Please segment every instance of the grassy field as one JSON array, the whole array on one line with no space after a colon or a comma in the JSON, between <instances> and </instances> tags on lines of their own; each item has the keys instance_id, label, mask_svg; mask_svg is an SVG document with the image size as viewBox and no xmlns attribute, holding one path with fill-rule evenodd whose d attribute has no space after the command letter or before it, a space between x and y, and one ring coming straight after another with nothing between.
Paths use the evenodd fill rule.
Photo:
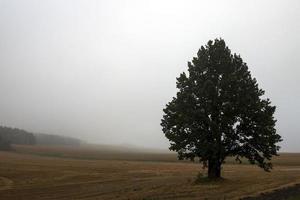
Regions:
<instances>
[{"instance_id":1,"label":"grassy field","mask_svg":"<svg viewBox=\"0 0 300 200\"><path fill-rule=\"evenodd\" d=\"M261 192L270 191L276 188L285 187L300 182L300 154L283 154L274 160L275 168L271 173L266 173L254 166L231 164L231 160L223 168L224 181L196 184L194 182L195 178L199 172L205 173L199 164L187 162L176 162L176 155L168 153L153 153L149 152L135 153L129 151L125 152L93 148L39 147L15 146L16 152L12 153L6 152L0 152L0 199L6 200L23 199L110 199L138 200L187 199L238 199L245 196L254 195Z\"/></svg>"}]
</instances>

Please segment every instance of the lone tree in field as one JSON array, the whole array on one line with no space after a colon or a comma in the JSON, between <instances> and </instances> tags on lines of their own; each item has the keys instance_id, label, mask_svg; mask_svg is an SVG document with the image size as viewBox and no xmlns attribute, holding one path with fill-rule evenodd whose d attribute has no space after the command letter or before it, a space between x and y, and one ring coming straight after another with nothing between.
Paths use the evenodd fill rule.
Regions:
<instances>
[{"instance_id":1,"label":"lone tree in field","mask_svg":"<svg viewBox=\"0 0 300 200\"><path fill-rule=\"evenodd\" d=\"M193 161L197 157L203 165L208 167L208 178L217 178L221 177L221 166L227 156L235 157L237 161L241 162L241 158L247 158L251 164L256 164L268 172L272 167L270 161L272 156L277 154L279 147L275 144L281 141L280 135L276 134L275 125L276 121L273 116L276 106L272 106L270 100L263 98L264 91L258 87L256 79L251 77L250 71L239 55L232 54L230 50L226 45L223 39L216 39L202 46L192 61L188 63L188 73L183 72L177 79L177 87L179 90L176 96L166 106L161 124L165 135L171 143L170 150L178 152L179 159L189 159Z\"/></svg>"}]
</instances>

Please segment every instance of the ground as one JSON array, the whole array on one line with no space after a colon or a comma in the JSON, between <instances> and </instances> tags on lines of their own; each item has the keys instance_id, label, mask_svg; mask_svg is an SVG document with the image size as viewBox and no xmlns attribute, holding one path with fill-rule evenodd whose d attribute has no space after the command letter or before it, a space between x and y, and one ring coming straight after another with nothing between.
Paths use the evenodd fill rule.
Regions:
<instances>
[{"instance_id":1,"label":"ground","mask_svg":"<svg viewBox=\"0 0 300 200\"><path fill-rule=\"evenodd\" d=\"M263 193L255 197L248 197L242 200L284 200L300 200L300 185L298 184L296 184L296 185L288 187L284 187L279 189L276 189L271 192Z\"/></svg>"},{"instance_id":2,"label":"ground","mask_svg":"<svg viewBox=\"0 0 300 200\"><path fill-rule=\"evenodd\" d=\"M199 164L187 162L177 162L173 154L166 155L157 154L143 154L132 156L130 153L118 154L124 157L112 156L116 160L110 160L104 157L107 160L100 160L102 153L97 154L94 150L92 158L87 156L91 151L77 149L72 155L72 149L58 148L54 149L43 147L30 147L18 146L16 152L0 152L0 199L20 200L49 199L106 199L144 200L191 199L189 200L208 199L239 199L243 197L256 195L262 192L269 192L274 189L293 185L300 182L300 154L283 154L274 161L275 167L271 173L266 173L256 166L248 165L229 164L225 164L222 171L224 179L223 181L194 184L195 178L199 172L206 173ZM155 155L156 155L159 161L155 161ZM48 156L43 156L46 151ZM57 158L58 152L61 152Z\"/></svg>"}]
</instances>

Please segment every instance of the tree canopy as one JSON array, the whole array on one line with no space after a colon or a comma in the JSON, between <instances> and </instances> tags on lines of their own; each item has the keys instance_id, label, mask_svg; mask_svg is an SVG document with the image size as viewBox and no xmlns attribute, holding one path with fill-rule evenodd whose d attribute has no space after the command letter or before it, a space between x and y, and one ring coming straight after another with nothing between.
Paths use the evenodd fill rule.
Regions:
<instances>
[{"instance_id":1,"label":"tree canopy","mask_svg":"<svg viewBox=\"0 0 300 200\"><path fill-rule=\"evenodd\" d=\"M217 178L221 176L221 166L227 156L234 156L238 162L242 158L247 158L251 164L256 164L268 172L273 166L270 161L273 155L276 155L280 147L276 144L281 141L281 137L276 132L275 125L276 121L273 115L275 111L275 106L271 105L271 101L264 96L264 91L258 87L256 79L252 77L247 65L238 54L232 54L230 49L226 45L224 39L215 39L214 41L210 41L199 49L197 56L192 59L192 62L188 62L188 73L182 72L177 79L177 86L178 90L177 94L166 106L161 124L164 133L170 142L170 150L178 152L179 159L189 159L193 160L196 158L206 166L208 166L208 176L211 178Z\"/></svg>"}]
</instances>

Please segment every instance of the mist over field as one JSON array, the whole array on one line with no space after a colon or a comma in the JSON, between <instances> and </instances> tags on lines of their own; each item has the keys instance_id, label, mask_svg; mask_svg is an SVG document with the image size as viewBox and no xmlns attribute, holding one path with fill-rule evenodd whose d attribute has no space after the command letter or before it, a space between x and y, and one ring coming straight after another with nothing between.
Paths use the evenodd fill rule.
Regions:
<instances>
[{"instance_id":1,"label":"mist over field","mask_svg":"<svg viewBox=\"0 0 300 200\"><path fill-rule=\"evenodd\" d=\"M298 0L284 1L280 0L254 1L178 1L174 0L158 1L135 0L127 1L120 0L106 1L75 1L0 0L0 125L21 128L31 132L63 135L82 139L91 143L111 144L163 149L167 149L169 144L161 130L160 122L165 104L176 94L175 82L180 73L187 70L187 63L208 40L221 37L233 51L239 53L248 66L253 76L257 78L259 86L266 91L265 96L270 98L273 105L276 105L277 131L283 138L281 151L300 152L299 139L300 91L299 87L300 5Z\"/></svg>"}]
</instances>

